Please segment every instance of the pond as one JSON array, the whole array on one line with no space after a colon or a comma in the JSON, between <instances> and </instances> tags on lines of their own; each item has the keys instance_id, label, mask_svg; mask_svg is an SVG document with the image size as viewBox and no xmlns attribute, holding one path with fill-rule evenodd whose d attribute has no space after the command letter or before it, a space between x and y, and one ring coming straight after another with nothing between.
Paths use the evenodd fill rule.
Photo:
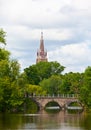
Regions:
<instances>
[{"instance_id":1,"label":"pond","mask_svg":"<svg viewBox=\"0 0 91 130\"><path fill-rule=\"evenodd\" d=\"M45 111L41 111L36 114L0 114L0 130L91 130L91 115L89 114L85 114L84 112L80 113L78 112L74 113L70 113L67 111L63 111L62 109L62 111L55 113L57 112L53 113L49 113Z\"/></svg>"}]
</instances>

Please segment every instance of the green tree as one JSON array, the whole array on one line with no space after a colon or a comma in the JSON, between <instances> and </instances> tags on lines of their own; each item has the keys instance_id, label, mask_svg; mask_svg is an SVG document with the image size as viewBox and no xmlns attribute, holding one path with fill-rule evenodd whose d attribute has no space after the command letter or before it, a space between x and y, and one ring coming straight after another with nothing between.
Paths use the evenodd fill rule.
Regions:
<instances>
[{"instance_id":1,"label":"green tree","mask_svg":"<svg viewBox=\"0 0 91 130\"><path fill-rule=\"evenodd\" d=\"M22 92L25 98L27 91L26 90L28 83L27 77L25 73L26 72L24 72L20 74L18 78L18 85L21 89Z\"/></svg>"},{"instance_id":2,"label":"green tree","mask_svg":"<svg viewBox=\"0 0 91 130\"><path fill-rule=\"evenodd\" d=\"M26 93L27 91L28 95L33 96L37 96L40 95L38 96L42 95L46 95L46 91L42 89L43 88L37 85L28 84L26 87Z\"/></svg>"},{"instance_id":3,"label":"green tree","mask_svg":"<svg viewBox=\"0 0 91 130\"><path fill-rule=\"evenodd\" d=\"M0 29L0 43L2 43L6 45L6 41L5 36L6 38L6 32L3 31L3 29Z\"/></svg>"},{"instance_id":4,"label":"green tree","mask_svg":"<svg viewBox=\"0 0 91 130\"><path fill-rule=\"evenodd\" d=\"M71 93L70 89L71 83L67 75L64 75L62 79L61 89L61 93L64 94L70 94Z\"/></svg>"},{"instance_id":5,"label":"green tree","mask_svg":"<svg viewBox=\"0 0 91 130\"><path fill-rule=\"evenodd\" d=\"M29 84L34 84L38 85L40 81L44 80L42 79L47 79L53 75L61 75L61 74L65 67L61 65L59 64L61 63L55 62L40 62L36 64L31 66L28 68L27 68L24 70L27 76L27 78L29 82Z\"/></svg>"},{"instance_id":6,"label":"green tree","mask_svg":"<svg viewBox=\"0 0 91 130\"><path fill-rule=\"evenodd\" d=\"M83 76L83 74L81 74L77 72L78 73L68 72L70 73L66 73L63 77L61 88L63 93L70 94L79 94L80 88L82 84Z\"/></svg>"},{"instance_id":7,"label":"green tree","mask_svg":"<svg viewBox=\"0 0 91 130\"><path fill-rule=\"evenodd\" d=\"M84 73L83 86L81 87L80 94L80 99L83 103L83 105L84 103L86 107L91 108L91 67L89 66L88 66L85 71Z\"/></svg>"},{"instance_id":8,"label":"green tree","mask_svg":"<svg viewBox=\"0 0 91 130\"><path fill-rule=\"evenodd\" d=\"M38 85L39 79L39 78L37 70L36 65L34 65L30 66L30 67L25 69L24 71L27 77L28 82L29 84L33 84L34 86L34 84Z\"/></svg>"},{"instance_id":9,"label":"green tree","mask_svg":"<svg viewBox=\"0 0 91 130\"><path fill-rule=\"evenodd\" d=\"M0 49L0 94L1 92L0 97L1 100L0 101L4 100L3 99L4 92L4 88L7 89L4 87L9 85L9 78L8 74L9 68L9 63L8 65L9 61L9 57L10 53L4 49Z\"/></svg>"},{"instance_id":10,"label":"green tree","mask_svg":"<svg viewBox=\"0 0 91 130\"><path fill-rule=\"evenodd\" d=\"M1 90L0 94L1 92L0 104L3 104L0 106L2 111L6 111L7 109L11 109L10 108L15 106L15 104L19 105L20 103L18 102L21 102L17 99L21 98L22 95L20 95L21 89L18 85L18 79L19 73L18 71L19 67L18 69L18 64L17 62L13 60L14 61L7 61L4 60L0 61L0 92ZM14 64L14 66L11 65ZM12 101L13 99L13 103Z\"/></svg>"},{"instance_id":11,"label":"green tree","mask_svg":"<svg viewBox=\"0 0 91 130\"><path fill-rule=\"evenodd\" d=\"M10 61L9 64L9 75L11 79L11 82L16 81L18 80L20 73L20 65L17 60L14 60L14 59Z\"/></svg>"},{"instance_id":12,"label":"green tree","mask_svg":"<svg viewBox=\"0 0 91 130\"><path fill-rule=\"evenodd\" d=\"M18 81L20 73L20 67L19 63L15 60L11 60L10 57L10 52L2 48L1 50L0 48L0 110L2 111L6 111L11 109L11 108L15 107L15 104L20 105L20 103L23 103L20 101L22 96L23 96L23 93L21 90L20 86L18 85ZM22 94L20 94L21 92L22 92Z\"/></svg>"},{"instance_id":13,"label":"green tree","mask_svg":"<svg viewBox=\"0 0 91 130\"><path fill-rule=\"evenodd\" d=\"M5 60L9 61L10 56L10 52L2 48L1 50L0 48L0 62L1 60Z\"/></svg>"},{"instance_id":14,"label":"green tree","mask_svg":"<svg viewBox=\"0 0 91 130\"><path fill-rule=\"evenodd\" d=\"M62 80L61 76L57 75L52 75L50 78L46 79L44 79L44 80L40 82L40 85L43 89L44 90L48 93L46 94L52 95L56 95L56 96L61 93L61 88Z\"/></svg>"}]
</instances>

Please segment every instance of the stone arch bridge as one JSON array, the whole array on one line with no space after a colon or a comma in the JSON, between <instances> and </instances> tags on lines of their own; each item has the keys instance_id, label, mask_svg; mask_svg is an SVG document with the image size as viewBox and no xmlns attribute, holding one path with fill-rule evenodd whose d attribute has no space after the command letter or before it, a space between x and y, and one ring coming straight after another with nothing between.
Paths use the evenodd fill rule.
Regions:
<instances>
[{"instance_id":1,"label":"stone arch bridge","mask_svg":"<svg viewBox=\"0 0 91 130\"><path fill-rule=\"evenodd\" d=\"M79 102L77 103L81 104L78 99L78 96L76 95L62 95L60 96L31 96L33 97L30 96L31 99L37 103L40 109L44 109L46 105L50 102L54 102L58 103L59 107L63 109L67 108L70 103L75 102Z\"/></svg>"}]
</instances>

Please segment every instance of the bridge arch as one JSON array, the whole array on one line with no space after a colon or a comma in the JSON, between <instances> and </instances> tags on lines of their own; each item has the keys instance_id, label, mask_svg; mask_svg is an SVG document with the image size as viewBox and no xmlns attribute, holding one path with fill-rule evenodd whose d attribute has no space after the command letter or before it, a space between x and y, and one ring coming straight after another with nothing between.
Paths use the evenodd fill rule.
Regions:
<instances>
[{"instance_id":1,"label":"bridge arch","mask_svg":"<svg viewBox=\"0 0 91 130\"><path fill-rule=\"evenodd\" d=\"M45 103L45 108L50 107L48 108L53 107L59 107L57 108L62 109L62 105L61 107L60 104L56 101L53 100L49 101L46 105Z\"/></svg>"},{"instance_id":2,"label":"bridge arch","mask_svg":"<svg viewBox=\"0 0 91 130\"><path fill-rule=\"evenodd\" d=\"M31 98L33 102L37 105L39 111L42 107L41 104L40 105L40 101L39 103L35 98Z\"/></svg>"},{"instance_id":3,"label":"bridge arch","mask_svg":"<svg viewBox=\"0 0 91 130\"><path fill-rule=\"evenodd\" d=\"M75 100L73 101L68 101L66 104L66 106L70 106L71 104L75 103L82 107L82 105L80 101L79 100Z\"/></svg>"}]
</instances>

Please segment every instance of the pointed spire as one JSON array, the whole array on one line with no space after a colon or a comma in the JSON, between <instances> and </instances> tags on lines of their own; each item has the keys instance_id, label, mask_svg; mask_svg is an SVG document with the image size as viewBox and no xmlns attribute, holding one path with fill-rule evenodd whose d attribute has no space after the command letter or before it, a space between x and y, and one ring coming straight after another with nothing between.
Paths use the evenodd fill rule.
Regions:
<instances>
[{"instance_id":1,"label":"pointed spire","mask_svg":"<svg viewBox=\"0 0 91 130\"><path fill-rule=\"evenodd\" d=\"M40 50L43 51L44 51L44 43L43 36L43 32L41 32L41 36L40 43Z\"/></svg>"},{"instance_id":2,"label":"pointed spire","mask_svg":"<svg viewBox=\"0 0 91 130\"><path fill-rule=\"evenodd\" d=\"M42 31L41 33L40 46L39 50L37 52L37 56L36 63L40 62L41 61L46 61L47 62L48 61L47 56L47 51L45 51L44 46L43 33Z\"/></svg>"}]
</instances>

